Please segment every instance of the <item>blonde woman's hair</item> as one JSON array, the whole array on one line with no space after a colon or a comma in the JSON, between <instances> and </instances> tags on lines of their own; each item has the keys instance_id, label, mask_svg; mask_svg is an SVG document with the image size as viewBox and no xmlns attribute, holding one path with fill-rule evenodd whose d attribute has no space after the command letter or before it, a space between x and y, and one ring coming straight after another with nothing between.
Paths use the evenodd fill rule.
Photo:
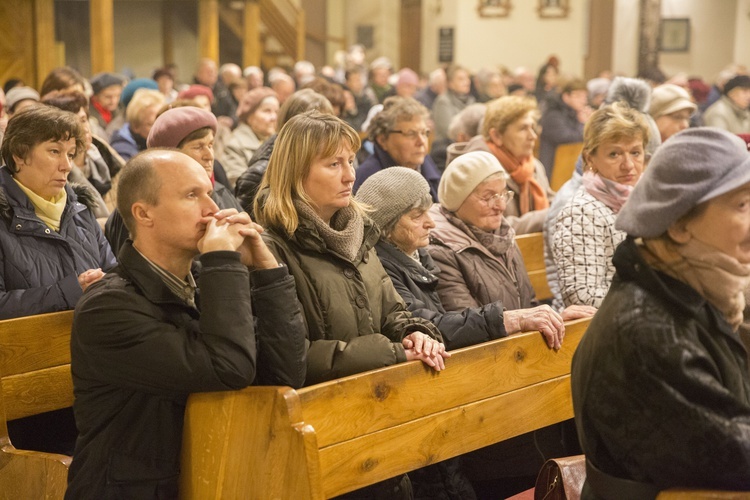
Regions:
<instances>
[{"instance_id":1,"label":"blonde woman's hair","mask_svg":"<svg viewBox=\"0 0 750 500\"><path fill-rule=\"evenodd\" d=\"M307 178L312 164L316 159L334 156L343 145L349 146L354 154L360 148L361 142L358 134L352 127L337 117L314 110L293 116L284 126L279 133L265 174L259 187L259 193L267 189L267 196L257 196L254 203L254 211L260 224L279 230L283 229L290 236L295 232L299 224L299 218L294 203L294 199L300 199L310 205L314 205L303 189L303 182ZM349 203L351 207L363 214L365 209L352 198Z\"/></svg>"},{"instance_id":2,"label":"blonde woman's hair","mask_svg":"<svg viewBox=\"0 0 750 500\"><path fill-rule=\"evenodd\" d=\"M631 107L623 101L603 106L591 115L584 128L584 137L582 155L585 163L587 157L596 153L597 148L604 142L616 142L625 138L641 138L645 149L650 137L649 125L643 113Z\"/></svg>"},{"instance_id":3,"label":"blonde woman's hair","mask_svg":"<svg viewBox=\"0 0 750 500\"><path fill-rule=\"evenodd\" d=\"M141 112L148 107L156 105L160 108L165 105L165 96L157 90L147 89L138 89L131 100L126 109L126 122L139 127L141 118L140 117Z\"/></svg>"},{"instance_id":4,"label":"blonde woman's hair","mask_svg":"<svg viewBox=\"0 0 750 500\"><path fill-rule=\"evenodd\" d=\"M488 103L482 127L482 135L486 140L490 140L490 130L495 129L499 134L503 134L511 124L527 115L529 112L533 112L534 119L538 120L540 115L536 101L533 97L511 96L503 96Z\"/></svg>"}]
</instances>

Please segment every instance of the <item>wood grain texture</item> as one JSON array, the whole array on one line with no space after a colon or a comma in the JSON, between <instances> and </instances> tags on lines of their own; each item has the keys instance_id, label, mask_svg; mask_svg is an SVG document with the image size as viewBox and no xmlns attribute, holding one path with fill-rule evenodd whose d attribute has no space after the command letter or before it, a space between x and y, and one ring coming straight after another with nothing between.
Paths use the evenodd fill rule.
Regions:
<instances>
[{"instance_id":1,"label":"wood grain texture","mask_svg":"<svg viewBox=\"0 0 750 500\"><path fill-rule=\"evenodd\" d=\"M571 143L558 145L556 150L553 164L552 175L550 182L551 189L555 191L559 190L565 182L571 178L574 171L576 162L582 150L583 143Z\"/></svg>"},{"instance_id":2,"label":"wood grain texture","mask_svg":"<svg viewBox=\"0 0 750 500\"><path fill-rule=\"evenodd\" d=\"M515 240L521 253L530 280L538 300L544 300L552 298L552 294L547 281L546 268L544 257L544 242L543 233L539 232L521 235L516 235Z\"/></svg>"},{"instance_id":3,"label":"wood grain texture","mask_svg":"<svg viewBox=\"0 0 750 500\"><path fill-rule=\"evenodd\" d=\"M67 486L67 474L71 459L63 455L17 450L7 443L0 445L0 500L36 499L43 500L62 500Z\"/></svg>"},{"instance_id":4,"label":"wood grain texture","mask_svg":"<svg viewBox=\"0 0 750 500\"><path fill-rule=\"evenodd\" d=\"M0 321L0 378L13 375L70 363L70 350L69 346L73 315L73 311L64 311L21 318Z\"/></svg>"}]
</instances>

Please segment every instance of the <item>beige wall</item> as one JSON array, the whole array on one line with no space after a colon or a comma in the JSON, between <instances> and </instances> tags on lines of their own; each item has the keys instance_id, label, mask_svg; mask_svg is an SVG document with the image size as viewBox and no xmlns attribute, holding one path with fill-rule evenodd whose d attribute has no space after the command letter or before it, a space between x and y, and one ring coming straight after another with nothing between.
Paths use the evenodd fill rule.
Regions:
<instances>
[{"instance_id":1,"label":"beige wall","mask_svg":"<svg viewBox=\"0 0 750 500\"><path fill-rule=\"evenodd\" d=\"M560 58L563 72L576 76L583 75L588 0L570 0L571 7L569 16L564 19L541 19L536 10L537 2L530 0L516 0L508 18L481 18L477 12L477 2L466 0L423 0L423 42L422 53L423 69L428 71L438 66L438 28L444 26L454 26L455 62L475 71L483 66L504 65L509 68L525 66L535 72L553 53ZM442 6L442 13L436 14L437 4Z\"/></svg>"},{"instance_id":2,"label":"beige wall","mask_svg":"<svg viewBox=\"0 0 750 500\"><path fill-rule=\"evenodd\" d=\"M346 0L344 15L345 37L351 44L356 43L357 25L374 25L374 48L367 51L367 61L371 61L377 57L382 56L388 57L397 69L399 65L400 0L378 0L374 1L354 0Z\"/></svg>"},{"instance_id":3,"label":"beige wall","mask_svg":"<svg viewBox=\"0 0 750 500\"><path fill-rule=\"evenodd\" d=\"M691 41L689 53L675 53L661 52L660 57L660 66L668 76L682 72L712 80L719 71L730 63L736 62L750 64L750 0L662 0L662 16L669 18L691 18ZM615 19L616 30L613 51L613 69L617 72L632 76L637 72L638 28L638 0L617 0Z\"/></svg>"}]
</instances>

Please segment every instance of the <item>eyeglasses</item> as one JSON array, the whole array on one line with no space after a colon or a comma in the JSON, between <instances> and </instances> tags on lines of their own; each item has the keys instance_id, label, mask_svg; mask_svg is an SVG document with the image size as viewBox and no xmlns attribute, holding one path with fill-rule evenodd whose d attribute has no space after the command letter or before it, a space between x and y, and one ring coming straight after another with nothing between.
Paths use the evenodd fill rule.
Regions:
<instances>
[{"instance_id":1,"label":"eyeglasses","mask_svg":"<svg viewBox=\"0 0 750 500\"><path fill-rule=\"evenodd\" d=\"M390 133L396 133L404 135L407 139L414 140L419 136L420 136L426 139L430 137L431 132L430 128L418 131L414 130L405 131L401 130L390 130Z\"/></svg>"},{"instance_id":2,"label":"eyeglasses","mask_svg":"<svg viewBox=\"0 0 750 500\"><path fill-rule=\"evenodd\" d=\"M494 207L498 205L501 201L506 204L512 200L514 196L514 192L510 190L506 190L501 193L497 193L491 196L484 198L479 198L480 202L484 204L489 207Z\"/></svg>"}]
</instances>

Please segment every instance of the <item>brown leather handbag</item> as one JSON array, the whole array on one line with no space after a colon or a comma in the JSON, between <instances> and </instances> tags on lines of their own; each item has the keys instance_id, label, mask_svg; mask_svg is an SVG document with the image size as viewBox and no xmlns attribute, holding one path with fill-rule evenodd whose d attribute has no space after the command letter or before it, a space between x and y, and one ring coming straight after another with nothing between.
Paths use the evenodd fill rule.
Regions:
<instances>
[{"instance_id":1,"label":"brown leather handbag","mask_svg":"<svg viewBox=\"0 0 750 500\"><path fill-rule=\"evenodd\" d=\"M584 455L573 456L547 460L542 467L537 477L534 494L535 500L580 500L581 491L586 478L586 463Z\"/></svg>"}]
</instances>

